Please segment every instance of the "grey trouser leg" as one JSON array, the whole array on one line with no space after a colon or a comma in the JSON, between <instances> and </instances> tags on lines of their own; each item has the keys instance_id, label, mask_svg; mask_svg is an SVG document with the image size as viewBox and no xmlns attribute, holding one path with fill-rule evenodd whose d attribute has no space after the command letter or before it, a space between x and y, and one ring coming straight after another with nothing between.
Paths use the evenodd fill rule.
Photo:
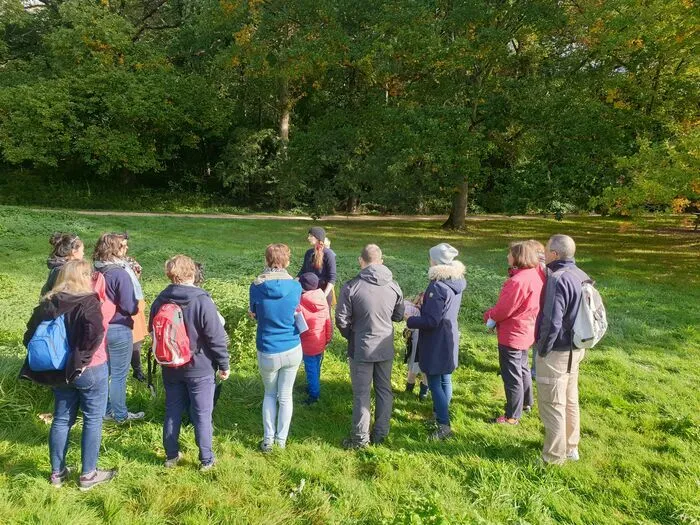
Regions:
<instances>
[{"instance_id":1,"label":"grey trouser leg","mask_svg":"<svg viewBox=\"0 0 700 525\"><path fill-rule=\"evenodd\" d=\"M351 438L359 442L364 443L369 442L370 414L370 391L372 379L373 363L359 362L351 358L349 359L353 399L352 427Z\"/></svg>"},{"instance_id":2,"label":"grey trouser leg","mask_svg":"<svg viewBox=\"0 0 700 525\"><path fill-rule=\"evenodd\" d=\"M391 376L393 360L373 363L373 375L376 405L375 410L375 416L373 433L373 437L376 441L384 438L389 434L391 414L392 416L393 395L391 385Z\"/></svg>"}]
</instances>

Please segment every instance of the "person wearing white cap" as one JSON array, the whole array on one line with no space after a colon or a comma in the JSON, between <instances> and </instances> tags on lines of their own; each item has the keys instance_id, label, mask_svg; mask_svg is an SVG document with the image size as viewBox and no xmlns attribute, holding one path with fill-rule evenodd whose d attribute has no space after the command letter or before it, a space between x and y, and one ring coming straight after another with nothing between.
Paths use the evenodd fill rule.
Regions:
<instances>
[{"instance_id":1,"label":"person wearing white cap","mask_svg":"<svg viewBox=\"0 0 700 525\"><path fill-rule=\"evenodd\" d=\"M466 288L465 266L455 259L458 254L458 250L446 243L440 243L429 250L430 257L429 284L425 292L420 315L407 317L407 328L419 330L418 351L420 369L427 375L438 429L428 437L432 440L444 440L452 435L449 413L449 407L452 395L452 384L451 375L458 365L459 340L458 315L463 293Z\"/></svg>"}]
</instances>

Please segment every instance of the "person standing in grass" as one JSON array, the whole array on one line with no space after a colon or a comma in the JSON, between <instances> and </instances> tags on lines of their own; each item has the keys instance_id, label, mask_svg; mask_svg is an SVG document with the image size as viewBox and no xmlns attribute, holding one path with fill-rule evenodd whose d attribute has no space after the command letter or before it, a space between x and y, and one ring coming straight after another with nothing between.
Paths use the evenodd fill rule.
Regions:
<instances>
[{"instance_id":1,"label":"person standing in grass","mask_svg":"<svg viewBox=\"0 0 700 525\"><path fill-rule=\"evenodd\" d=\"M332 337L333 329L330 314L330 310L324 292L318 287L319 283L318 277L313 273L303 273L299 280L303 290L299 308L308 327L301 335L304 367L307 380L307 391L308 397L305 403L309 405L316 403L320 396L320 375L325 349Z\"/></svg>"},{"instance_id":2,"label":"person standing in grass","mask_svg":"<svg viewBox=\"0 0 700 525\"><path fill-rule=\"evenodd\" d=\"M494 321L497 333L500 371L504 384L506 396L505 414L496 418L493 423L517 425L524 410L529 412L533 403L532 380L528 364L528 350L534 342L536 320L540 307L540 296L545 281L539 267L539 259L535 248L529 241L511 243L507 256L509 277L504 284L496 305L483 314L484 322Z\"/></svg>"},{"instance_id":3,"label":"person standing in grass","mask_svg":"<svg viewBox=\"0 0 700 525\"><path fill-rule=\"evenodd\" d=\"M330 241L326 247L326 233L324 229L320 227L313 227L309 230L307 240L313 247L306 251L303 261L302 266L297 275L297 279L304 273L313 273L319 278L319 288L323 291L329 306L332 307L335 305L335 297L334 286L336 279L336 256L334 251L330 249Z\"/></svg>"},{"instance_id":4,"label":"person standing in grass","mask_svg":"<svg viewBox=\"0 0 700 525\"><path fill-rule=\"evenodd\" d=\"M63 370L35 372L31 369L27 359L20 373L20 377L53 387L54 401L53 418L49 435L49 447L51 466L50 483L58 488L70 477L70 469L66 464L70 430L76 421L78 408L83 411L83 424L81 444L82 471L79 480L80 490L87 490L114 477L117 470L98 470L97 465L101 441L103 420L108 398L108 373L107 356L104 345L104 330L101 303L93 289L92 269L88 262L80 260L66 261L57 273L54 286L42 299L29 320L23 342L27 347L40 324L64 316L66 339L70 350Z\"/></svg>"},{"instance_id":5,"label":"person standing in grass","mask_svg":"<svg viewBox=\"0 0 700 525\"><path fill-rule=\"evenodd\" d=\"M358 260L361 270L358 275L343 286L335 315L336 325L348 343L348 354L353 395L352 432L350 436L343 441L342 446L347 449L365 448L370 443L381 444L389 434L393 397L391 385L391 376L394 354L394 331L393 322L401 321L404 311L403 295L400 287L393 279L392 272L384 265L381 249L374 243L364 247ZM370 437L371 385L375 385L376 408L373 433Z\"/></svg>"},{"instance_id":6,"label":"person standing in grass","mask_svg":"<svg viewBox=\"0 0 700 525\"><path fill-rule=\"evenodd\" d=\"M82 260L84 255L84 243L77 235L73 234L56 232L49 239L49 243L52 247L52 251L47 261L47 265L49 269L49 274L45 283L41 290L41 297L45 296L53 287L55 284L58 273L63 265L70 260Z\"/></svg>"},{"instance_id":7,"label":"person standing in grass","mask_svg":"<svg viewBox=\"0 0 700 525\"><path fill-rule=\"evenodd\" d=\"M229 369L228 339L216 307L209 294L195 284L196 265L192 259L184 255L176 255L165 263L165 273L172 283L161 292L151 306L149 321L149 331L153 330L154 319L165 304L174 304L180 307L192 358L187 363L176 367L162 366L162 374L165 393L165 417L163 431L163 443L166 455L164 467L173 468L180 461L179 438L183 412L189 408L190 420L194 427L195 439L199 449L199 458L202 472L214 467L215 458L212 446L213 438L212 415L214 406L215 376L217 372L221 380L227 380L230 374Z\"/></svg>"},{"instance_id":8,"label":"person standing in grass","mask_svg":"<svg viewBox=\"0 0 700 525\"><path fill-rule=\"evenodd\" d=\"M286 244L269 244L265 252L266 267L250 286L249 295L249 314L257 323L256 347L258 364L265 391L262 410L264 432L260 447L261 451L265 453L271 452L275 443L280 449L286 446L293 410L293 388L297 372L302 360L302 351L299 329L295 322L295 315L301 299L302 287L287 271L290 261L291 252Z\"/></svg>"},{"instance_id":9,"label":"person standing in grass","mask_svg":"<svg viewBox=\"0 0 700 525\"><path fill-rule=\"evenodd\" d=\"M109 398L105 418L119 423L143 419L144 412L128 412L126 402L126 383L133 350L133 338L132 334L133 322L132 316L138 312L138 303L137 294L142 295L140 284L124 259L127 248L127 240L125 234L105 233L98 240L93 256L95 269L104 275L107 299L115 305L116 310L109 324L107 335L107 349L110 375Z\"/></svg>"},{"instance_id":10,"label":"person standing in grass","mask_svg":"<svg viewBox=\"0 0 700 525\"><path fill-rule=\"evenodd\" d=\"M442 243L429 249L430 267L428 273L430 282L424 294L420 315L406 317L407 328L419 330L418 351L420 368L427 376L433 403L433 407L438 427L429 437L430 440L443 440L452 436L449 408L452 396L452 380L451 375L458 365L459 341L458 315L463 293L466 288L465 271L464 265L456 259L458 251L448 243Z\"/></svg>"},{"instance_id":11,"label":"person standing in grass","mask_svg":"<svg viewBox=\"0 0 700 525\"><path fill-rule=\"evenodd\" d=\"M543 305L537 320L536 365L536 379L538 387L538 407L545 431L542 459L549 464L561 464L568 460L579 460L580 422L578 391L579 366L585 355L585 350L574 348L572 328L580 305L583 282L589 280L589 276L577 267L574 258L576 247L574 240L566 235L557 234L550 238L545 249L545 258L547 265L547 278L543 295Z\"/></svg>"}]
</instances>

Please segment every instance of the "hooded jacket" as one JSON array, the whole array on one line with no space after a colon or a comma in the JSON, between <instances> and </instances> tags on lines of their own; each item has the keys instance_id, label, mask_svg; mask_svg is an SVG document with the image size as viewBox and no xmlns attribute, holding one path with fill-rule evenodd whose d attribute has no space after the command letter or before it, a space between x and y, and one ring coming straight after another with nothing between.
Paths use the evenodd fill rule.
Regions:
<instances>
[{"instance_id":1,"label":"hooded jacket","mask_svg":"<svg viewBox=\"0 0 700 525\"><path fill-rule=\"evenodd\" d=\"M217 369L224 371L229 369L229 356L227 348L227 335L221 322L215 305L209 294L205 290L193 285L171 284L161 292L152 305L149 318L148 331L152 332L154 318L162 306L167 303L177 304L182 310L185 324L192 354L192 358L190 362L180 367L162 367L164 377L174 380L181 378L194 378L212 375Z\"/></svg>"},{"instance_id":2,"label":"hooded jacket","mask_svg":"<svg viewBox=\"0 0 700 525\"><path fill-rule=\"evenodd\" d=\"M458 364L459 340L458 315L463 293L467 285L464 275L465 271L464 265L458 261L453 261L452 265L440 265L432 266L429 270L429 276L430 282L424 294L423 304L421 310L421 315L407 318L407 328L419 329L418 350L418 357L420 368L425 374L434 375L450 374L455 370Z\"/></svg>"},{"instance_id":3,"label":"hooded jacket","mask_svg":"<svg viewBox=\"0 0 700 525\"><path fill-rule=\"evenodd\" d=\"M47 260L47 265L49 272L47 279L41 290L40 295L42 297L48 293L54 286L56 282L58 274L60 270L67 261L67 259L62 257L49 257Z\"/></svg>"},{"instance_id":4,"label":"hooded jacket","mask_svg":"<svg viewBox=\"0 0 700 525\"><path fill-rule=\"evenodd\" d=\"M393 279L391 271L383 264L369 264L358 275L343 286L336 309L335 319L336 325L342 334L348 341L348 357L361 362L375 362L392 360L394 356L394 331L393 322L401 321L404 311L403 295L400 287Z\"/></svg>"},{"instance_id":5,"label":"hooded jacket","mask_svg":"<svg viewBox=\"0 0 700 525\"><path fill-rule=\"evenodd\" d=\"M281 353L292 349L300 345L300 335L294 319L294 315L300 302L302 289L300 284L296 281L285 271L274 271L261 274L250 286L249 295L250 312L255 315L257 322L256 347L258 351L265 353Z\"/></svg>"},{"instance_id":6,"label":"hooded jacket","mask_svg":"<svg viewBox=\"0 0 700 525\"><path fill-rule=\"evenodd\" d=\"M328 303L325 295L321 289L302 292L301 300L299 308L308 326L308 330L304 332L300 335L303 354L307 356L314 356L323 353L325 349L332 337L333 330Z\"/></svg>"},{"instance_id":7,"label":"hooded jacket","mask_svg":"<svg viewBox=\"0 0 700 525\"><path fill-rule=\"evenodd\" d=\"M497 323L497 331L498 343L513 349L526 350L535 342L535 326L540 307L540 298L544 283L544 274L539 267L523 269L513 268L509 269L510 277L504 284L496 305L484 313L484 321L490 318Z\"/></svg>"},{"instance_id":8,"label":"hooded jacket","mask_svg":"<svg viewBox=\"0 0 700 525\"><path fill-rule=\"evenodd\" d=\"M57 371L35 372L30 369L26 360L20 372L20 378L28 379L41 384L53 386L69 383L78 377L86 367L90 366L93 357L98 350L104 339L104 331L101 304L96 294L85 294L77 295L65 293L58 293L48 300L44 300L35 308L27 326L23 341L26 348L41 322L54 319L65 313L65 320L66 330L70 352L67 359L65 370Z\"/></svg>"},{"instance_id":9,"label":"hooded jacket","mask_svg":"<svg viewBox=\"0 0 700 525\"><path fill-rule=\"evenodd\" d=\"M536 348L540 355L544 356L551 351L571 351L573 343L573 333L572 328L580 305L583 282L590 279L587 274L577 267L574 259L554 260L547 265L547 280L541 298L541 309L537 321Z\"/></svg>"}]
</instances>

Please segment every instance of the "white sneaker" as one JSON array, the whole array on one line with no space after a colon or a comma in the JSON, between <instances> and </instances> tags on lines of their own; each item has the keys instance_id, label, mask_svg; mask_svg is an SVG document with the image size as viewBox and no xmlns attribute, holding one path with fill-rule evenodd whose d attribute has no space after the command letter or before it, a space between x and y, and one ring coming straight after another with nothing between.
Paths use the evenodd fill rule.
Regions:
<instances>
[{"instance_id":1,"label":"white sneaker","mask_svg":"<svg viewBox=\"0 0 700 525\"><path fill-rule=\"evenodd\" d=\"M579 459L579 455L578 448L574 448L567 452L567 460L574 461L578 461Z\"/></svg>"},{"instance_id":2,"label":"white sneaker","mask_svg":"<svg viewBox=\"0 0 700 525\"><path fill-rule=\"evenodd\" d=\"M134 413L130 412L127 413L127 417L125 421L140 420L144 418L146 414L142 411Z\"/></svg>"}]
</instances>

